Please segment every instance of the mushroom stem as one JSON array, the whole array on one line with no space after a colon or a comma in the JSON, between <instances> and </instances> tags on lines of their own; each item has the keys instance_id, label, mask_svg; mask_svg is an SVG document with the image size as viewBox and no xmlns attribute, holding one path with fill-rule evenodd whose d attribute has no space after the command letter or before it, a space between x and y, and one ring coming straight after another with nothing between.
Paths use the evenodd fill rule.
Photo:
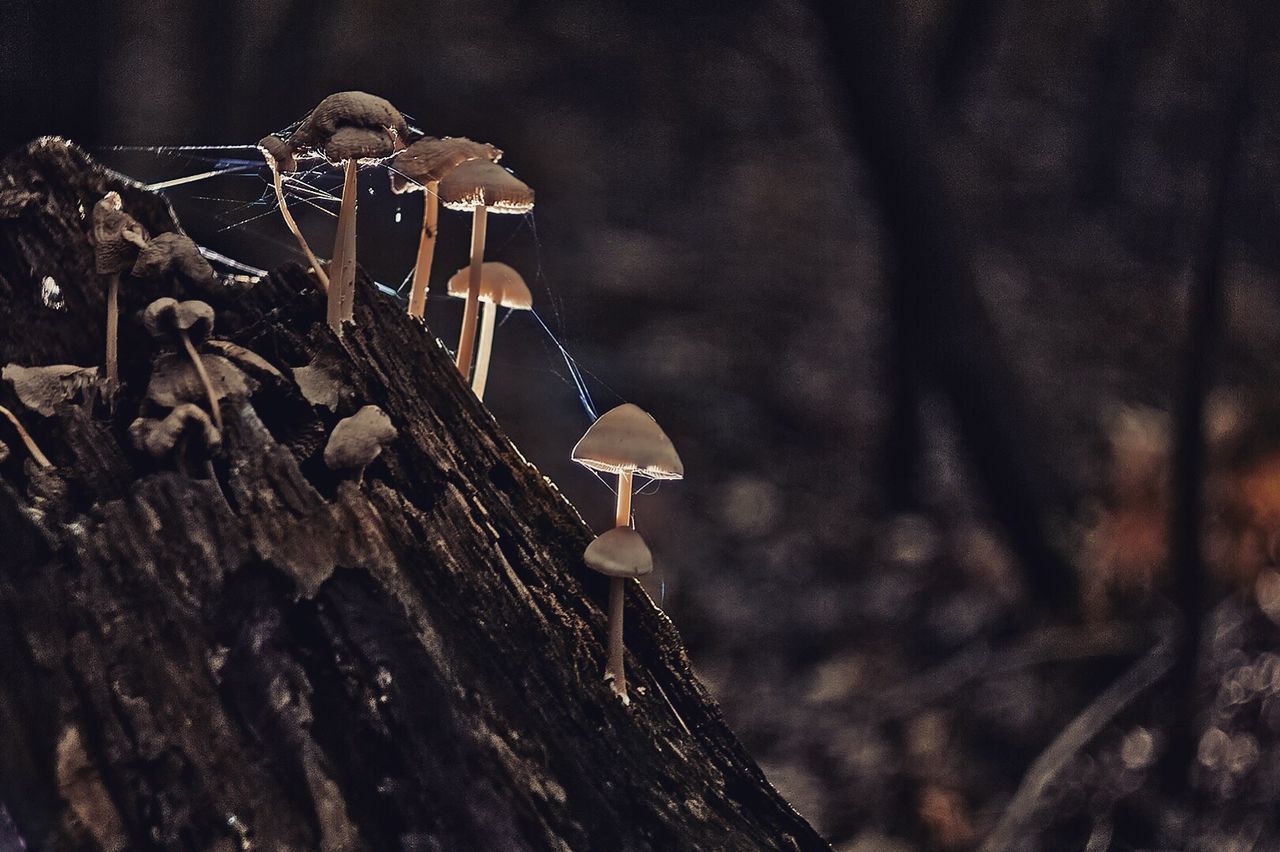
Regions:
<instances>
[{"instance_id":1,"label":"mushroom stem","mask_svg":"<svg viewBox=\"0 0 1280 852\"><path fill-rule=\"evenodd\" d=\"M623 624L625 579L618 577L611 577L609 590L608 621L609 636L608 641L608 657L605 672L605 679L610 685L612 691L622 699L624 703L629 703L624 664Z\"/></svg>"},{"instance_id":2,"label":"mushroom stem","mask_svg":"<svg viewBox=\"0 0 1280 852\"><path fill-rule=\"evenodd\" d=\"M478 399L483 400L489 371L491 352L494 338L498 308L498 303L490 301L483 304L479 345L474 376L472 386L474 392Z\"/></svg>"},{"instance_id":3,"label":"mushroom stem","mask_svg":"<svg viewBox=\"0 0 1280 852\"><path fill-rule=\"evenodd\" d=\"M119 273L111 275L109 287L107 305L105 367L105 371L109 386L114 387L118 382L118 340L119 308L118 304L119 294Z\"/></svg>"},{"instance_id":4,"label":"mushroom stem","mask_svg":"<svg viewBox=\"0 0 1280 852\"><path fill-rule=\"evenodd\" d=\"M616 508L616 521L615 526L628 528L631 524L631 506L633 475L632 470L624 470L618 473L618 486Z\"/></svg>"},{"instance_id":5,"label":"mushroom stem","mask_svg":"<svg viewBox=\"0 0 1280 852\"><path fill-rule=\"evenodd\" d=\"M31 436L12 412L7 408L0 406L0 414L7 418L11 422L33 459L41 466L47 468L54 466L42 452Z\"/></svg>"},{"instance_id":6,"label":"mushroom stem","mask_svg":"<svg viewBox=\"0 0 1280 852\"><path fill-rule=\"evenodd\" d=\"M209 376L200 356L186 331L180 331L180 335L185 348L194 365L206 392L210 406L210 413L219 432L223 431L223 422L217 398Z\"/></svg>"},{"instance_id":7,"label":"mushroom stem","mask_svg":"<svg viewBox=\"0 0 1280 852\"><path fill-rule=\"evenodd\" d=\"M475 343L487 219L487 208L482 203L474 208L468 292L456 358L456 364L464 380L469 379L471 372L471 364Z\"/></svg>"},{"instance_id":8,"label":"mushroom stem","mask_svg":"<svg viewBox=\"0 0 1280 852\"><path fill-rule=\"evenodd\" d=\"M327 322L336 333L340 334L342 322L351 320L353 316L354 284L356 263L356 244L357 173L358 165L356 159L346 161L344 183L333 256L330 267L332 275L328 296Z\"/></svg>"},{"instance_id":9,"label":"mushroom stem","mask_svg":"<svg viewBox=\"0 0 1280 852\"><path fill-rule=\"evenodd\" d=\"M409 304L409 315L417 317L424 316L436 238L439 202L438 191L439 181L429 181L424 188L424 215Z\"/></svg>"},{"instance_id":10,"label":"mushroom stem","mask_svg":"<svg viewBox=\"0 0 1280 852\"><path fill-rule=\"evenodd\" d=\"M278 206L286 225L295 238L307 258L322 289L327 292L329 285L329 279L320 262L310 248L294 219L288 207L282 184L282 177L273 157L269 154L264 154L272 173L274 189L278 200Z\"/></svg>"}]
</instances>

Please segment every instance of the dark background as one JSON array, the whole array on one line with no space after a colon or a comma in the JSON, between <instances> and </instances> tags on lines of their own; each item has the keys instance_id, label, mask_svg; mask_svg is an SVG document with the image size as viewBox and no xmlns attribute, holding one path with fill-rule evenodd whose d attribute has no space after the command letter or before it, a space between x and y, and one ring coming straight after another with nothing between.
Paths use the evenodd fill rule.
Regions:
<instances>
[{"instance_id":1,"label":"dark background","mask_svg":"<svg viewBox=\"0 0 1280 852\"><path fill-rule=\"evenodd\" d=\"M579 364L598 410L631 400L655 415L682 454L689 477L637 498L635 514L659 565L648 586L687 638L694 664L774 783L840 849L970 848L995 823L1031 759L1140 650L1106 631L1139 623L1161 600L1081 615L1070 599L1033 613L1023 566L976 484L983 479L944 391L928 383L909 406L921 425L917 480L887 462L904 427L890 406L914 362L891 345L890 321L918 308L898 291L873 174L845 119L848 105L829 49L861 51L865 33L827 38L822 22L798 1L752 0L719 6L664 2L303 2L299 0L77 3L0 0L0 149L61 133L143 183L230 166L256 151L119 150L115 147L245 145L302 117L325 93L358 88L390 98L425 132L493 142L538 196L533 217L491 217L489 258L511 263L533 284L536 311ZM1169 410L1178 394L1189 294L1222 173L1224 136L1241 135L1224 223L1226 306L1217 380L1245 400L1268 399L1278 377L1276 54L1243 5L1204 2L903 0L880 10L902 109L920 108L960 248L992 327L966 344L998 354L1026 402L1021 419L1001 425L1033 447L1021 473L1053 492L1052 543L1084 575L1108 461L1108 420L1121 405ZM1210 803L1197 822L1158 826L1171 801L1142 746L1163 741L1160 697L1119 716L1052 795L1033 845L1127 849L1170 835L1261 849L1275 835L1265 807L1280 789L1274 744L1280 713L1259 673L1256 715L1225 722L1230 756L1196 770ZM501 328L487 402L527 456L555 481L598 530L611 523L611 493L567 458L589 421L558 348L532 317L517 313ZM196 241L260 268L295 258L286 231L266 200L263 168L172 190L177 214ZM359 260L379 281L397 287L413 262L421 196L392 196L379 168L362 175ZM1214 630L1228 618L1258 671L1277 668L1275 627L1251 607L1251 584L1213 586ZM461 309L441 294L444 276L466 263L467 219L445 212L428 322L451 347ZM295 205L318 253L327 255L333 220ZM1045 650L1004 669L979 652L1011 646ZM1245 78L1243 120L1230 120L1237 75Z\"/></svg>"}]
</instances>

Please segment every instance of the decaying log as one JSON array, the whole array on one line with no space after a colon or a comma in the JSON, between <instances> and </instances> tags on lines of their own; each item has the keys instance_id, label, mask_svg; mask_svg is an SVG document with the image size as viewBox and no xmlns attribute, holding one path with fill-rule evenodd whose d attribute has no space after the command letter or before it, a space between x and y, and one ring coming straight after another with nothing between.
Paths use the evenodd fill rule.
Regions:
<instances>
[{"instance_id":1,"label":"decaying log","mask_svg":"<svg viewBox=\"0 0 1280 852\"><path fill-rule=\"evenodd\" d=\"M414 850L826 849L826 845L768 784L693 675L674 626L633 583L627 592L627 650L633 702L624 707L603 683L606 583L580 562L591 533L553 485L526 461L462 381L445 351L423 326L361 279L354 324L340 341L325 325L323 301L302 269L291 265L254 284L121 279L121 392L113 399L68 399L50 418L22 408L10 385L0 387L0 403L17 410L56 468L49 474L30 464L2 423L0 437L14 450L0 468L0 799L28 844L35 849ZM152 235L179 229L165 201L98 167L73 145L46 138L7 158L0 173L0 363L98 365L104 346L104 282L93 270L87 212L111 188ZM139 312L160 295L204 299L218 311L214 336L246 347L279 371L246 369L257 390L223 403L223 447L208 474L146 457L127 438L159 346L142 328ZM319 458L334 423L368 403L387 412L399 434L359 479L332 474ZM337 408L310 404L292 377L300 367L310 394Z\"/></svg>"}]
</instances>

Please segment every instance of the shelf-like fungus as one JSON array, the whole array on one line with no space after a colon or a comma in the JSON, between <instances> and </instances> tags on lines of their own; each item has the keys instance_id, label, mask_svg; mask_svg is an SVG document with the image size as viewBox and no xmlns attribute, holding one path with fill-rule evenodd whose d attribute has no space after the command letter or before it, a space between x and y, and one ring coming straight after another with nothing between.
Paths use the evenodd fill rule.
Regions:
<instances>
[{"instance_id":1,"label":"shelf-like fungus","mask_svg":"<svg viewBox=\"0 0 1280 852\"><path fill-rule=\"evenodd\" d=\"M328 291L329 283L328 276L307 242L289 209L283 187L282 174L292 174L296 169L296 161L292 147L280 137L275 135L268 135L257 143L271 171L274 190L283 220L309 262L311 269L324 291Z\"/></svg>"},{"instance_id":2,"label":"shelf-like fungus","mask_svg":"<svg viewBox=\"0 0 1280 852\"><path fill-rule=\"evenodd\" d=\"M357 482L362 481L364 470L397 435L397 431L387 415L377 405L365 405L355 414L340 421L333 430L323 452L324 462L329 469L335 472L355 475Z\"/></svg>"},{"instance_id":3,"label":"shelf-like fungus","mask_svg":"<svg viewBox=\"0 0 1280 852\"><path fill-rule=\"evenodd\" d=\"M629 579L638 578L653 572L652 556L642 536L632 528L620 526L608 531L596 538L584 551L584 562L592 569L610 578L608 613L608 642L605 678L613 691L625 703L629 703L624 663L623 624L625 583Z\"/></svg>"},{"instance_id":4,"label":"shelf-like fungus","mask_svg":"<svg viewBox=\"0 0 1280 852\"><path fill-rule=\"evenodd\" d=\"M196 347L196 343L202 341L211 333L214 322L214 311L208 304L198 300L180 301L166 297L154 301L146 309L143 316L144 324L153 337L159 340L174 340L182 344L205 390L213 419L219 432L224 428L219 405L219 399L206 366Z\"/></svg>"},{"instance_id":5,"label":"shelf-like fungus","mask_svg":"<svg viewBox=\"0 0 1280 852\"><path fill-rule=\"evenodd\" d=\"M410 145L396 157L394 169L391 173L391 189L398 194L421 190L424 195L424 214L408 309L409 315L419 317L424 315L437 231L440 180L456 167L471 160L484 160L497 163L503 152L492 145L476 142L462 137L444 138L425 137Z\"/></svg>"},{"instance_id":6,"label":"shelf-like fungus","mask_svg":"<svg viewBox=\"0 0 1280 852\"><path fill-rule=\"evenodd\" d=\"M534 206L534 191L502 167L487 159L464 161L442 178L439 184L439 199L448 209L473 211L473 221L467 298L456 356L456 364L464 379L470 377L476 335L487 219L487 212L515 214L528 213Z\"/></svg>"},{"instance_id":7,"label":"shelf-like fungus","mask_svg":"<svg viewBox=\"0 0 1280 852\"><path fill-rule=\"evenodd\" d=\"M96 272L109 277L107 304L105 365L105 378L112 389L118 384L118 339L120 274L132 268L140 251L146 244L148 236L144 228L122 209L122 199L117 192L111 191L95 204L92 220Z\"/></svg>"},{"instance_id":8,"label":"shelf-like fungus","mask_svg":"<svg viewBox=\"0 0 1280 852\"><path fill-rule=\"evenodd\" d=\"M594 470L618 475L616 512L616 526L621 527L630 526L632 483L636 474L652 479L669 480L682 479L684 474L682 462L670 440L652 417L634 404L627 403L610 410L596 420L575 446L571 456L574 461Z\"/></svg>"},{"instance_id":9,"label":"shelf-like fungus","mask_svg":"<svg viewBox=\"0 0 1280 852\"><path fill-rule=\"evenodd\" d=\"M341 324L353 318L356 250L357 172L360 163L379 162L388 158L404 147L408 128L402 114L385 99L364 92L350 91L330 95L321 101L286 141L294 155L320 155L330 163L344 167L344 182L334 250L329 272L327 320L333 331L341 333Z\"/></svg>"},{"instance_id":10,"label":"shelf-like fungus","mask_svg":"<svg viewBox=\"0 0 1280 852\"><path fill-rule=\"evenodd\" d=\"M496 318L499 306L514 310L532 310L532 294L521 276L511 266L498 262L484 262L482 266L479 298L483 305L478 352L472 386L477 397L483 401L486 386L496 325ZM448 281L448 292L451 297L468 298L470 269L464 266Z\"/></svg>"}]
</instances>

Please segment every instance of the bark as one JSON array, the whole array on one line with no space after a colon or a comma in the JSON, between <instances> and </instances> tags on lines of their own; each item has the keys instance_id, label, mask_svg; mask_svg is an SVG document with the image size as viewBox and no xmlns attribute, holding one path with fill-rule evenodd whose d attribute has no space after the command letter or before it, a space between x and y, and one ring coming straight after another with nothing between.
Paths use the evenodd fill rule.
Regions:
<instances>
[{"instance_id":1,"label":"bark","mask_svg":"<svg viewBox=\"0 0 1280 852\"><path fill-rule=\"evenodd\" d=\"M590 533L573 507L522 456L463 382L436 338L361 278L354 324L339 341L325 325L323 300L302 268L289 265L252 286L197 287L124 278L121 289L121 394L112 406L63 403L52 418L21 409L6 383L0 401L17 408L57 470L42 476L16 449L0 473L0 798L32 849L666 849L826 849L826 845L768 784L694 676L674 626L633 582L627 585L626 641L633 702L625 708L604 683L607 582L581 565ZM93 273L86 212L110 188L121 192L127 209L154 234L178 228L165 202L94 166L79 149L46 139L8 158L0 175L0 361L26 364L97 364L103 347L104 281ZM287 377L260 372L253 396L223 402L226 432L212 480L181 474L132 450L127 435L156 352L136 313L158 295L204 298L219 311L215 334L255 351ZM383 407L400 433L358 480L330 474L318 457L335 421L369 402ZM310 405L289 370L310 365L335 379L338 411ZM50 309L39 296L46 275L61 286L66 309Z\"/></svg>"}]
</instances>

